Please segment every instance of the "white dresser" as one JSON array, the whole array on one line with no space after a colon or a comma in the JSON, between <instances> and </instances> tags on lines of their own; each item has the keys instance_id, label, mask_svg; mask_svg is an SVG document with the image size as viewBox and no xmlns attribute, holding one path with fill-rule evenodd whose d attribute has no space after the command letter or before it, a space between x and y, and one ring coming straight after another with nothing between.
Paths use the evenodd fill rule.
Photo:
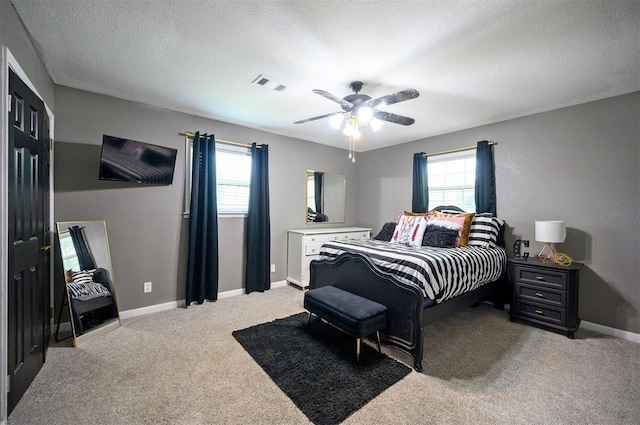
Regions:
<instances>
[{"instance_id":1,"label":"white dresser","mask_svg":"<svg viewBox=\"0 0 640 425\"><path fill-rule=\"evenodd\" d=\"M308 287L310 276L309 266L311 261L319 258L320 247L325 242L337 240L370 238L371 228L354 227L324 228L316 228L288 230L288 250L287 281L292 284L302 288Z\"/></svg>"}]
</instances>

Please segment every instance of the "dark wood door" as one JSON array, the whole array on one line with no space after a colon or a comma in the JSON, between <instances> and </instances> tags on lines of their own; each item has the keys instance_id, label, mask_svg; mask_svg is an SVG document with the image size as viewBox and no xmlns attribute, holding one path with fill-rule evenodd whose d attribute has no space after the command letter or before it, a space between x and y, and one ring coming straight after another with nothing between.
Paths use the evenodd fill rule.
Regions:
<instances>
[{"instance_id":1,"label":"dark wood door","mask_svg":"<svg viewBox=\"0 0 640 425\"><path fill-rule=\"evenodd\" d=\"M8 400L7 411L11 412L43 365L49 338L50 280L49 259L50 255L49 216L49 132L48 118L43 103L14 72L10 69L9 90L11 97L11 109L9 113L8 174L8 304Z\"/></svg>"}]
</instances>

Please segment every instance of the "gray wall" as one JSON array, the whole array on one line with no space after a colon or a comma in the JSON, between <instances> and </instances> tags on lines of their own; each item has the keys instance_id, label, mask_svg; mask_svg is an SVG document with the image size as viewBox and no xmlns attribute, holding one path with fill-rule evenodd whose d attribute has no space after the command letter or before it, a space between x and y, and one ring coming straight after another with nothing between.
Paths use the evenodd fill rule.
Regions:
<instances>
[{"instance_id":1,"label":"gray wall","mask_svg":"<svg viewBox=\"0 0 640 425\"><path fill-rule=\"evenodd\" d=\"M472 145L479 140L492 140L498 143L495 149L498 213L508 224L507 247L516 239L530 239L532 244L529 250L535 256L542 245L534 241L534 221L549 219L565 220L568 228L566 242L557 247L586 266L581 270L579 300L580 316L584 320L636 333L640 333L640 176L639 169L640 139L640 92L630 94L417 141L361 154L359 158L360 192L359 200L360 224L379 229L384 222L393 221L399 212L411 208L412 155L416 152L433 152Z\"/></svg>"},{"instance_id":2,"label":"gray wall","mask_svg":"<svg viewBox=\"0 0 640 425\"><path fill-rule=\"evenodd\" d=\"M7 46L49 108L54 110L54 86L46 70L40 60L36 52L26 31L23 26L11 2L7 0L0 0L0 45Z\"/></svg>"},{"instance_id":3,"label":"gray wall","mask_svg":"<svg viewBox=\"0 0 640 425\"><path fill-rule=\"evenodd\" d=\"M347 179L347 225L356 225L358 221L358 178L356 166L348 160L346 151L326 146L285 137L60 86L56 86L55 195L55 221L106 220L113 264L114 281L121 311L184 299L188 220L182 218L185 151L184 138L179 133L199 131L213 133L220 139L250 143L269 143L271 226L271 262L276 265L276 272L271 275L272 282L286 280L287 229L305 227L305 169L311 169L344 173ZM103 133L176 148L179 152L173 185L158 187L102 181L98 181L99 159ZM242 289L244 272L244 218L219 218L220 272L219 291ZM144 281L153 281L153 292L143 294Z\"/></svg>"}]
</instances>

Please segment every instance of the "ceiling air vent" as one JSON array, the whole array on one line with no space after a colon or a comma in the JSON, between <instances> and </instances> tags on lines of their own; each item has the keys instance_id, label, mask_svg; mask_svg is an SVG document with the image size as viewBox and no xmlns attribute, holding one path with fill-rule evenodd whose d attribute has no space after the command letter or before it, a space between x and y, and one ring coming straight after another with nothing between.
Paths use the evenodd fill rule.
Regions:
<instances>
[{"instance_id":1,"label":"ceiling air vent","mask_svg":"<svg viewBox=\"0 0 640 425\"><path fill-rule=\"evenodd\" d=\"M277 91L282 91L286 89L286 86L276 81L271 78L261 74L251 83L258 85Z\"/></svg>"}]
</instances>

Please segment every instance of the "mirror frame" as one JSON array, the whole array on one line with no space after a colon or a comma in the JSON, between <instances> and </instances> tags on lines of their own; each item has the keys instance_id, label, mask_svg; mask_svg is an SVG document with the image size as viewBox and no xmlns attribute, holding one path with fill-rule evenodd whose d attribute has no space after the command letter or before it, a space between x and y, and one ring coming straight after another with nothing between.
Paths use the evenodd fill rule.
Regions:
<instances>
[{"instance_id":1,"label":"mirror frame","mask_svg":"<svg viewBox=\"0 0 640 425\"><path fill-rule=\"evenodd\" d=\"M120 327L121 326L120 313L118 306L109 244L106 223L103 219L93 221L56 222L59 258L62 265L62 280L64 284L68 309L70 326L72 334L74 347L78 347L87 343ZM115 317L106 320L78 336L75 328L73 308L70 295L67 284L66 269L62 255L60 235L69 232L69 228L75 226L79 226L85 229L91 226L96 237L100 237L104 233L104 245L96 249L95 242L93 250L89 238L85 233L88 248L93 255L96 263L96 268L102 268L108 270L113 302L115 305ZM96 259L95 252L101 253Z\"/></svg>"},{"instance_id":2,"label":"mirror frame","mask_svg":"<svg viewBox=\"0 0 640 425\"><path fill-rule=\"evenodd\" d=\"M307 169L305 172L304 189L304 221L306 225L314 225L337 224L344 224L346 221L346 211L347 213L346 204L346 175L341 173L329 172L324 171ZM330 215L329 221L316 222L308 220L308 191L309 177L318 172L328 175L336 176L342 178L342 192L343 208L341 220L332 220Z\"/></svg>"}]
</instances>

